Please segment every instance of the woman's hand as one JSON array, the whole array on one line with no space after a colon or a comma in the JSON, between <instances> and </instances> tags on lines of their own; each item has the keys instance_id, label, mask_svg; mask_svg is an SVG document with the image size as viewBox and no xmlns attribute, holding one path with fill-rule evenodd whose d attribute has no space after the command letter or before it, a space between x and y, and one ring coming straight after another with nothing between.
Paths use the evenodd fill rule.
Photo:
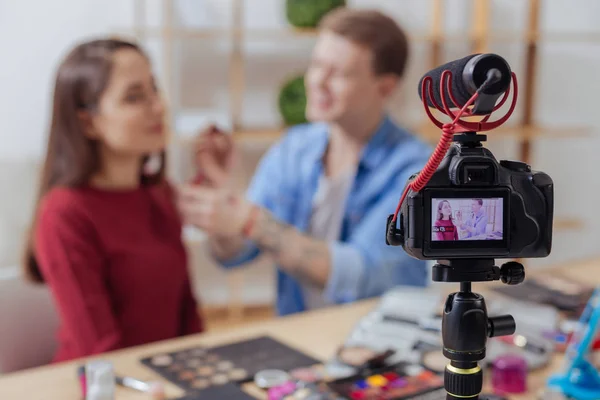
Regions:
<instances>
[{"instance_id":1,"label":"woman's hand","mask_svg":"<svg viewBox=\"0 0 600 400\"><path fill-rule=\"evenodd\" d=\"M194 183L214 187L226 187L232 180L232 170L239 160L238 152L230 135L221 131L214 125L210 125L200 133L198 138L195 143L194 158L197 174Z\"/></svg>"},{"instance_id":2,"label":"woman's hand","mask_svg":"<svg viewBox=\"0 0 600 400\"><path fill-rule=\"evenodd\" d=\"M239 236L249 216L252 205L241 196L234 194L229 190L222 188L217 188L200 185L184 185L178 189L177 204L179 211L182 216L184 223L191 224L205 231L208 235L223 238L228 238Z\"/></svg>"}]
</instances>

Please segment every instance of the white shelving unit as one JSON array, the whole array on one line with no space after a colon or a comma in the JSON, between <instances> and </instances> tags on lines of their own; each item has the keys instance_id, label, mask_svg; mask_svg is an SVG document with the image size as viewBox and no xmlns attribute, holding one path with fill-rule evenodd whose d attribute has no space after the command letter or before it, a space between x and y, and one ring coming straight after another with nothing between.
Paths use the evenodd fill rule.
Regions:
<instances>
[{"instance_id":1,"label":"white shelving unit","mask_svg":"<svg viewBox=\"0 0 600 400\"><path fill-rule=\"evenodd\" d=\"M278 41L313 38L318 34L315 29L297 29L292 27L268 29L249 28L244 25L245 0L231 0L231 25L224 28L191 28L174 25L174 0L160 0L162 21L160 27L148 27L144 19L147 0L135 0L134 34L140 40L159 40L162 48L161 55L162 80L168 101L172 106L171 123L184 111L178 108L178 86L183 84L175 79L177 66L175 43L180 41L195 40L223 41L228 44L228 86L229 108L224 110L234 137L243 146L265 149L278 138L285 127L281 125L266 126L262 128L249 128L243 124L244 95L249 77L245 74L245 65L249 61L245 48L250 40ZM423 68L434 67L443 63L443 52L445 44L468 42L472 52L487 52L492 43L517 43L525 45L525 58L524 73L519 78L520 85L519 104L522 118L510 126L496 130L489 140L517 139L519 143L519 159L530 163L532 147L538 138L558 138L584 136L590 131L587 127L579 126L560 129L536 124L533 106L536 94L535 80L539 42L600 42L600 33L540 32L540 16L544 0L527 0L528 8L526 27L523 33L505 32L492 30L490 20L491 0L471 0L471 28L467 35L448 33L443 29L447 3L443 0L431 0L430 26L409 37L413 42L426 45L429 50L429 65ZM191 132L175 132L173 152L178 152L174 159L182 161L173 165L179 178L185 177L188 168L185 164L183 154L189 150ZM415 132L431 143L439 141L440 133L427 119L413 128ZM584 225L582 221L568 216L555 219L555 229L580 230Z\"/></svg>"}]
</instances>

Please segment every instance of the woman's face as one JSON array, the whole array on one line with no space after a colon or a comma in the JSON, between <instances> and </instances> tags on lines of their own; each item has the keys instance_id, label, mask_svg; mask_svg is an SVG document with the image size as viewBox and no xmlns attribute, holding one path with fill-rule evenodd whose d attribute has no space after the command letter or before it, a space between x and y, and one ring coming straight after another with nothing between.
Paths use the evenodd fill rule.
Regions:
<instances>
[{"instance_id":1,"label":"woman's face","mask_svg":"<svg viewBox=\"0 0 600 400\"><path fill-rule=\"evenodd\" d=\"M444 219L445 219L449 218L452 213L451 207L449 203L445 201L445 202L442 203L442 207L441 212Z\"/></svg>"},{"instance_id":2,"label":"woman's face","mask_svg":"<svg viewBox=\"0 0 600 400\"><path fill-rule=\"evenodd\" d=\"M122 49L114 53L111 75L105 90L99 102L97 111L91 116L91 128L89 132L90 136L101 141L108 150L116 154L129 156L133 155L138 156L163 150L167 142L166 130L164 124L165 111L163 101L157 90L149 62L143 55L132 49Z\"/></svg>"}]
</instances>

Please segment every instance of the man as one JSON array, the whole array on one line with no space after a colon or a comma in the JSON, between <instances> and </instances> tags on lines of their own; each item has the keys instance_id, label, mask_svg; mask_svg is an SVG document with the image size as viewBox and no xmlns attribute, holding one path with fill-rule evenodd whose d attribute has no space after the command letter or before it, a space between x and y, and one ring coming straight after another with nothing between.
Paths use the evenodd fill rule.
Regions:
<instances>
[{"instance_id":1,"label":"man","mask_svg":"<svg viewBox=\"0 0 600 400\"><path fill-rule=\"evenodd\" d=\"M179 193L179 206L185 221L196 225L210 234L212 253L225 266L241 265L262 252L268 253L277 264L277 312L283 315L332 304L348 302L379 295L398 284L425 286L427 279L425 264L406 255L402 248L387 246L385 240L386 219L395 209L407 179L423 167L431 153L429 147L398 126L386 115L385 108L404 74L408 55L408 44L404 33L392 19L378 12L340 8L326 16L321 23L320 32L305 79L307 91L307 117L312 123L290 128L281 140L270 149L260 162L245 199L223 188L230 179L228 169L218 162L219 150L227 146L205 139L200 164L211 186L184 186Z\"/></svg>"},{"instance_id":2,"label":"man","mask_svg":"<svg viewBox=\"0 0 600 400\"><path fill-rule=\"evenodd\" d=\"M465 239L475 237L483 234L486 232L487 222L488 219L484 209L482 209L483 201L482 199L473 199L472 201L471 208L473 213L470 219L460 225L461 229L467 231L464 237Z\"/></svg>"}]
</instances>

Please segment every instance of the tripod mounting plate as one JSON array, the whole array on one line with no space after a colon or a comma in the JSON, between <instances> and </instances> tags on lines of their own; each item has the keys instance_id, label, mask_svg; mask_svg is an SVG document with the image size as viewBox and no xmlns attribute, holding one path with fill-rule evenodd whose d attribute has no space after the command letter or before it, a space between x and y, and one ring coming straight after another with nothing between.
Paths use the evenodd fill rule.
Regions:
<instances>
[{"instance_id":1,"label":"tripod mounting plate","mask_svg":"<svg viewBox=\"0 0 600 400\"><path fill-rule=\"evenodd\" d=\"M432 275L433 281L440 282L480 282L500 280L504 283L511 285L522 283L525 277L524 267L519 263L513 261L505 263L501 268L494 265L494 259L471 260L467 259L460 259L458 260L439 260L433 267Z\"/></svg>"}]
</instances>

